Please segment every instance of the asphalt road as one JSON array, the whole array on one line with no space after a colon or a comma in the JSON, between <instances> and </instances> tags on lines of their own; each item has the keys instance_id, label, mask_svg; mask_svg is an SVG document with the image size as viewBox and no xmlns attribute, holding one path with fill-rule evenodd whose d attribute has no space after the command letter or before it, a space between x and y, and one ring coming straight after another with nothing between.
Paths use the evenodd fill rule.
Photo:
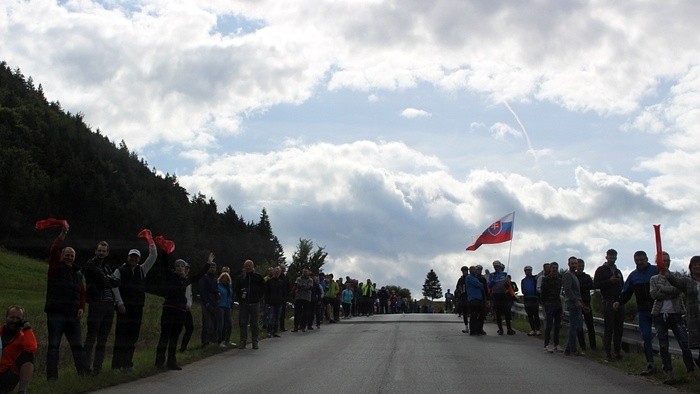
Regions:
<instances>
[{"instance_id":1,"label":"asphalt road","mask_svg":"<svg viewBox=\"0 0 700 394\"><path fill-rule=\"evenodd\" d=\"M260 350L233 350L184 366L183 371L171 371L101 391L105 393L346 393L456 393L460 392L491 393L657 393L678 392L669 387L653 383L637 376L628 375L604 364L580 357L566 357L562 353L550 354L543 351L542 342L519 333L515 336L497 336L494 324L486 324L487 336L473 337L461 332L463 325L454 315L409 314L405 315L383 315L347 320L305 333L282 333L284 337L260 341Z\"/></svg>"}]
</instances>

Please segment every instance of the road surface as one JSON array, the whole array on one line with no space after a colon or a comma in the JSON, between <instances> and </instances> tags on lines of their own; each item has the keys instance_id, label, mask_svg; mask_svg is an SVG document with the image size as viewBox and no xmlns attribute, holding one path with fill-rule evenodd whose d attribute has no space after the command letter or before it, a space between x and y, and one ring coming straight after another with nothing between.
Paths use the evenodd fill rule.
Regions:
<instances>
[{"instance_id":1,"label":"road surface","mask_svg":"<svg viewBox=\"0 0 700 394\"><path fill-rule=\"evenodd\" d=\"M477 337L463 334L461 320L450 314L408 314L404 315L382 315L344 320L339 324L325 325L319 330L295 333L284 332L281 338L266 339L260 342L260 350L233 350L184 366L182 371L170 371L101 391L107 393L340 393L534 393L657 393L677 392L670 387L653 383L641 377L628 375L604 364L581 357L565 357L563 353L551 354L543 351L541 339L530 338L522 333L512 336L497 336L495 324L486 324L487 336Z\"/></svg>"}]
</instances>

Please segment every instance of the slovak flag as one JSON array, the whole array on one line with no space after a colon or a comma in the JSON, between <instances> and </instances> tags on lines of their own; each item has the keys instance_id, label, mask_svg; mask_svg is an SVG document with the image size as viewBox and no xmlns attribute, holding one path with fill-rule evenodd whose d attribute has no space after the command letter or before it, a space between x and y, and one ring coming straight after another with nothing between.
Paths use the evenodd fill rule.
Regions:
<instances>
[{"instance_id":1,"label":"slovak flag","mask_svg":"<svg viewBox=\"0 0 700 394\"><path fill-rule=\"evenodd\" d=\"M514 211L493 223L474 241L474 243L466 248L467 251L474 251L482 245L485 244L493 244L505 242L511 240L512 236L514 216Z\"/></svg>"}]
</instances>

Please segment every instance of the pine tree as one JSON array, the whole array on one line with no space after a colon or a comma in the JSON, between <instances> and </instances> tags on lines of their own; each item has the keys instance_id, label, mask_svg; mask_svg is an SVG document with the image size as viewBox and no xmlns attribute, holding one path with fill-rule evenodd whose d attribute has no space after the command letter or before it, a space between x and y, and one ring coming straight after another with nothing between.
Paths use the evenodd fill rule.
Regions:
<instances>
[{"instance_id":1,"label":"pine tree","mask_svg":"<svg viewBox=\"0 0 700 394\"><path fill-rule=\"evenodd\" d=\"M436 273L431 269L428 273L424 283L422 292L423 296L432 300L442 297L442 290L440 282Z\"/></svg>"}]
</instances>

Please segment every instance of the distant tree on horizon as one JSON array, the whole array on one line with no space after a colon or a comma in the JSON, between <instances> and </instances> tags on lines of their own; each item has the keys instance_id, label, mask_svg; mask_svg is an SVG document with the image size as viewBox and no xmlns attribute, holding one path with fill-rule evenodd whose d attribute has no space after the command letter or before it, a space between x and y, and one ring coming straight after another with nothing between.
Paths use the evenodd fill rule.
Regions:
<instances>
[{"instance_id":1,"label":"distant tree on horizon","mask_svg":"<svg viewBox=\"0 0 700 394\"><path fill-rule=\"evenodd\" d=\"M422 293L425 298L430 298L432 302L435 298L440 298L443 296L440 282L436 273L431 269L428 273L425 280Z\"/></svg>"}]
</instances>

